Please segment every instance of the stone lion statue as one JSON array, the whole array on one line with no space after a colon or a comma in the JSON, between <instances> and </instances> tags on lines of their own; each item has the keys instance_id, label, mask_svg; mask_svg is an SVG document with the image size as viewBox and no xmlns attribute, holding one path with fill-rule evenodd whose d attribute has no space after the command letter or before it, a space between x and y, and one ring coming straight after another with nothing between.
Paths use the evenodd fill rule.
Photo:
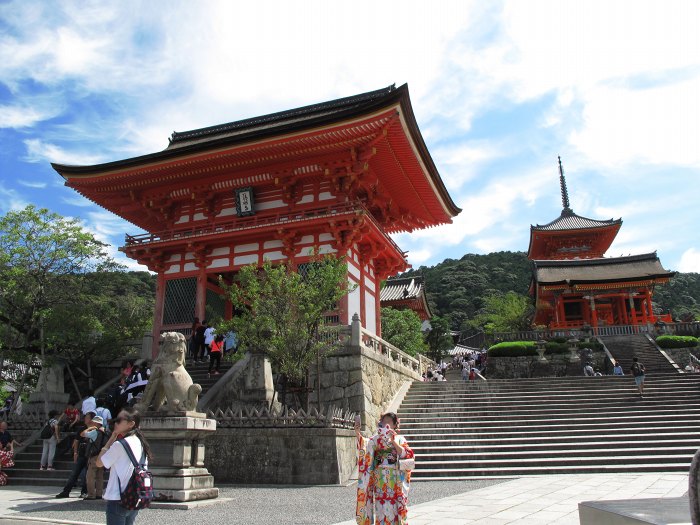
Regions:
<instances>
[{"instance_id":1,"label":"stone lion statue","mask_svg":"<svg viewBox=\"0 0 700 525\"><path fill-rule=\"evenodd\" d=\"M202 390L200 384L194 384L191 377L185 368L186 340L183 334L176 332L166 332L161 335L162 346L157 357L153 362L151 369L151 375L141 401L136 407L145 412L149 407L156 411L195 411L198 401L198 397Z\"/></svg>"}]
</instances>

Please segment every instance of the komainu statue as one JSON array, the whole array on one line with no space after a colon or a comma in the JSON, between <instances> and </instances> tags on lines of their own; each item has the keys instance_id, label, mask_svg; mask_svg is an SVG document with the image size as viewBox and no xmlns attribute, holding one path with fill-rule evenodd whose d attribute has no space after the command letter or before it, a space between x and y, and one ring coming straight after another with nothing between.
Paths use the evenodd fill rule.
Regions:
<instances>
[{"instance_id":1,"label":"komainu statue","mask_svg":"<svg viewBox=\"0 0 700 525\"><path fill-rule=\"evenodd\" d=\"M202 390L200 384L194 384L184 365L187 345L183 334L176 332L166 332L161 335L162 346L157 357L153 362L151 369L151 375L141 401L136 407L143 411L151 410L158 411L192 411L196 409L198 402L198 397Z\"/></svg>"}]
</instances>

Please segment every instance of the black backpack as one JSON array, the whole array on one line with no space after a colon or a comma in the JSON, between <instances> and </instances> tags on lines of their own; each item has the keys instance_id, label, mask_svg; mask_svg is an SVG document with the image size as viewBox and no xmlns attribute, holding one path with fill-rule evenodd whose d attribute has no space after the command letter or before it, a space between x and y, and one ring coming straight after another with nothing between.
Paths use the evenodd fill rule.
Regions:
<instances>
[{"instance_id":1,"label":"black backpack","mask_svg":"<svg viewBox=\"0 0 700 525\"><path fill-rule=\"evenodd\" d=\"M634 377L637 377L645 374L644 366L641 363L637 362L634 362L632 366L632 373Z\"/></svg>"},{"instance_id":2,"label":"black backpack","mask_svg":"<svg viewBox=\"0 0 700 525\"><path fill-rule=\"evenodd\" d=\"M54 429L51 424L51 423L54 419L50 419L44 426L41 430L39 438L44 439L50 439L54 434Z\"/></svg>"}]
</instances>

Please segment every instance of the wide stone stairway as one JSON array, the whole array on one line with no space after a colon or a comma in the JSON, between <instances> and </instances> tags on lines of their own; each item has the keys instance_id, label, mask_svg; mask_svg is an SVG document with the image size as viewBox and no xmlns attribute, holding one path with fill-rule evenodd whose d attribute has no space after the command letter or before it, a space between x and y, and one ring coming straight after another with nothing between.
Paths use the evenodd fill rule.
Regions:
<instances>
[{"instance_id":1,"label":"wide stone stairway","mask_svg":"<svg viewBox=\"0 0 700 525\"><path fill-rule=\"evenodd\" d=\"M473 477L501 477L561 473L641 472L687 472L694 453L700 446L700 374L647 374L644 400L640 399L632 377L584 377L507 380L432 382L414 382L400 407L401 430L417 455L414 479L463 479Z\"/></svg>"},{"instance_id":2,"label":"wide stone stairway","mask_svg":"<svg viewBox=\"0 0 700 525\"><path fill-rule=\"evenodd\" d=\"M636 356L644 365L648 374L661 373L678 373L679 371L656 347L644 334L638 334L634 335L610 336L600 337L612 355L622 366L625 374L629 374L631 369L632 359Z\"/></svg>"}]
</instances>

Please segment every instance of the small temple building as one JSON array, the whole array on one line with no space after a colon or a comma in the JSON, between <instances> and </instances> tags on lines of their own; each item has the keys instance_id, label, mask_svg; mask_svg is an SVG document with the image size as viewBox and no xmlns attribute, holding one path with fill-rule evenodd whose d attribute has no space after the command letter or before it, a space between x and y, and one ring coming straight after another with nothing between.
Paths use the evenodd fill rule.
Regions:
<instances>
[{"instance_id":1,"label":"small temple building","mask_svg":"<svg viewBox=\"0 0 700 525\"><path fill-rule=\"evenodd\" d=\"M656 285L667 283L674 273L664 269L655 252L624 257L604 257L622 225L622 219L596 220L577 215L570 207L563 167L559 158L560 185L563 209L560 216L547 224L531 226L528 258L533 261L533 279L530 293L534 295L536 308L534 324L552 329L577 329L587 325L595 328L616 325L644 325L653 324L660 320L670 322L670 315L660 316L655 314L652 307L653 292Z\"/></svg>"},{"instance_id":2,"label":"small temple building","mask_svg":"<svg viewBox=\"0 0 700 525\"><path fill-rule=\"evenodd\" d=\"M380 297L381 307L390 307L398 310L407 309L413 310L419 317L422 322L429 321L432 316L425 292L424 280L421 274L405 277L396 277L388 279L380 292Z\"/></svg>"},{"instance_id":3,"label":"small temple building","mask_svg":"<svg viewBox=\"0 0 700 525\"><path fill-rule=\"evenodd\" d=\"M349 282L357 287L341 302L333 316L337 323L348 324L356 312L367 330L380 332L380 281L409 268L405 254L388 234L406 232L450 222L461 211L451 199L424 142L415 119L407 86L391 86L375 91L239 121L172 134L165 150L137 157L89 166L52 165L70 188L147 232L127 236L121 251L158 274L153 336L167 330L188 333L194 317L201 319L229 318L235 314L219 286L219 277L230 283L243 265L288 261L299 270L310 261L312 252L347 255Z\"/></svg>"}]
</instances>

